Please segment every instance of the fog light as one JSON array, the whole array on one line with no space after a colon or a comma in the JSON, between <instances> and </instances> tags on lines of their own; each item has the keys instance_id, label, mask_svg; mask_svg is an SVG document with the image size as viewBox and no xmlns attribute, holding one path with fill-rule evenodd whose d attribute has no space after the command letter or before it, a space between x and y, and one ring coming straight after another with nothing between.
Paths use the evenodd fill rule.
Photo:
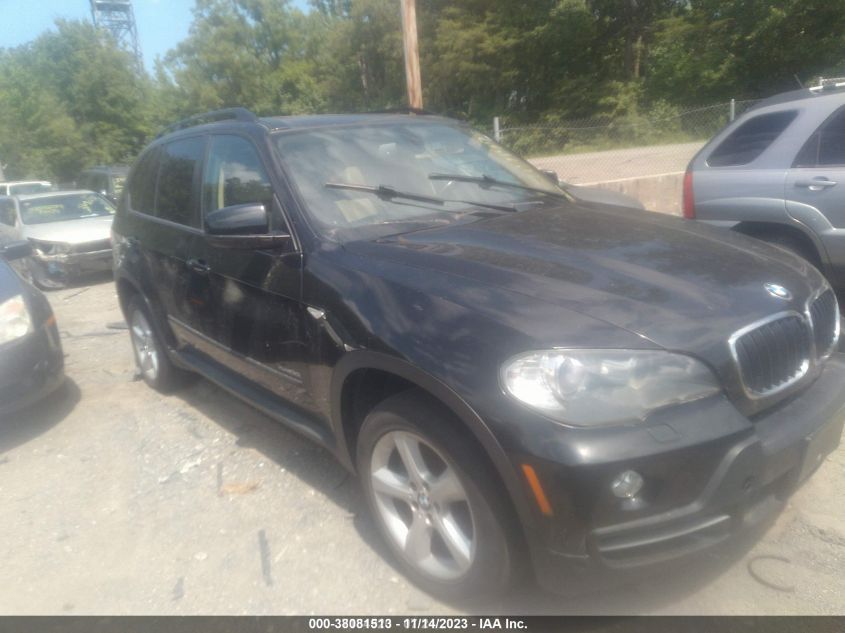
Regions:
<instances>
[{"instance_id":1,"label":"fog light","mask_svg":"<svg viewBox=\"0 0 845 633\"><path fill-rule=\"evenodd\" d=\"M624 499L630 499L636 496L640 491L644 483L641 475L635 471L628 470L621 473L615 478L611 484L611 490L616 497Z\"/></svg>"}]
</instances>

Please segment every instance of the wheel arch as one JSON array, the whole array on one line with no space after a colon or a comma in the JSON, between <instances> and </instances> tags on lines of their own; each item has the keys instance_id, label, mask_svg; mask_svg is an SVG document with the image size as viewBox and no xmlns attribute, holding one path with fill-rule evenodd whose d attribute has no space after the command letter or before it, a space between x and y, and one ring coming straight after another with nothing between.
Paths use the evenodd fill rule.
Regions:
<instances>
[{"instance_id":1,"label":"wheel arch","mask_svg":"<svg viewBox=\"0 0 845 633\"><path fill-rule=\"evenodd\" d=\"M139 296L152 316L153 323L151 325L170 348L175 348L176 344L175 338L170 328L167 324L166 315L153 304L138 282L127 274L116 275L115 281L120 308L127 322L129 318L128 310L132 297Z\"/></svg>"},{"instance_id":2,"label":"wheel arch","mask_svg":"<svg viewBox=\"0 0 845 633\"><path fill-rule=\"evenodd\" d=\"M814 263L824 268L830 264L825 247L819 238L814 232L797 222L790 223L772 222L744 221L732 227L732 230L747 236L762 239L767 235L773 235L777 234L789 236L800 242L815 258Z\"/></svg>"},{"instance_id":3,"label":"wheel arch","mask_svg":"<svg viewBox=\"0 0 845 633\"><path fill-rule=\"evenodd\" d=\"M354 455L357 430L363 420L362 412L353 410L350 406L351 390L356 389L356 380L367 372L377 372L382 376L394 381L396 385L420 389L447 408L480 445L495 472L508 492L509 500L524 531L533 525L533 515L524 493L524 488L511 461L489 427L464 399L440 380L401 359L376 352L365 351L347 353L336 365L332 380L331 393L331 421L337 442L336 451L341 462L350 470L355 471ZM373 402L372 406L380 402L382 398Z\"/></svg>"}]
</instances>

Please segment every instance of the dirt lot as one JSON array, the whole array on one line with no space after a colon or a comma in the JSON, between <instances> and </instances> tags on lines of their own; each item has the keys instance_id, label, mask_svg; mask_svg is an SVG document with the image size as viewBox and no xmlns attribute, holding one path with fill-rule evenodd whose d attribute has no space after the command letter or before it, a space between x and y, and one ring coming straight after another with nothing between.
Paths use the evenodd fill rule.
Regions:
<instances>
[{"instance_id":1,"label":"dirt lot","mask_svg":"<svg viewBox=\"0 0 845 633\"><path fill-rule=\"evenodd\" d=\"M394 569L378 541L355 482L325 452L202 380L173 396L161 397L135 379L127 331L123 330L112 283L107 282L51 293L67 355L67 386L59 394L26 413L0 423L0 499L3 514L0 548L4 580L0 598L0 614L178 614L441 613L466 610L530 613L791 614L842 614L845 604L845 447L833 454L752 549L742 546L683 565L682 571L615 589L562 599L525 586L501 604L444 605L415 589ZM749 565L761 580L783 587L778 591L751 576Z\"/></svg>"}]
</instances>

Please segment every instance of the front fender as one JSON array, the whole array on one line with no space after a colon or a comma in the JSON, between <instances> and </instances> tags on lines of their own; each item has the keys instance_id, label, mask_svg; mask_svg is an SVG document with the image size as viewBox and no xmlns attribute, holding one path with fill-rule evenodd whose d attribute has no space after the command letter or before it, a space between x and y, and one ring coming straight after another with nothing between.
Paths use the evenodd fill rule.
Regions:
<instances>
[{"instance_id":1,"label":"front fender","mask_svg":"<svg viewBox=\"0 0 845 633\"><path fill-rule=\"evenodd\" d=\"M331 421L333 433L339 440L346 437L342 409L342 395L345 382L353 372L363 369L378 370L395 375L423 389L448 407L473 435L483 448L508 491L521 523L525 529L533 525L533 515L524 495L524 487L513 466L499 442L485 422L464 399L443 382L400 358L367 350L358 350L345 354L338 362L333 373L331 385ZM354 457L346 441L339 441L336 449L338 457L347 467L354 471Z\"/></svg>"}]
</instances>

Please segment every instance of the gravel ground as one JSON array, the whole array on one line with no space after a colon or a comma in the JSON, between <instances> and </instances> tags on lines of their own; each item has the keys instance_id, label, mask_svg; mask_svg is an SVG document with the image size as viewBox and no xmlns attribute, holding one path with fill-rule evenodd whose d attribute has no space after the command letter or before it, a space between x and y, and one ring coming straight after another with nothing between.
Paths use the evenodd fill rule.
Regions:
<instances>
[{"instance_id":1,"label":"gravel ground","mask_svg":"<svg viewBox=\"0 0 845 633\"><path fill-rule=\"evenodd\" d=\"M0 614L425 614L459 612L622 614L843 614L845 603L845 448L833 453L754 546L744 544L682 565L678 571L613 589L596 590L574 597L552 596L526 584L501 603L468 605L439 603L410 585L392 566L367 515L356 483L327 453L202 380L171 396L160 396L135 379L127 332L123 328L112 282L107 281L50 293L65 345L68 381L64 389L42 404L0 424L0 501L3 509L0 556L5 568ZM787 590L777 590L751 577L749 564L762 580Z\"/></svg>"}]
</instances>

